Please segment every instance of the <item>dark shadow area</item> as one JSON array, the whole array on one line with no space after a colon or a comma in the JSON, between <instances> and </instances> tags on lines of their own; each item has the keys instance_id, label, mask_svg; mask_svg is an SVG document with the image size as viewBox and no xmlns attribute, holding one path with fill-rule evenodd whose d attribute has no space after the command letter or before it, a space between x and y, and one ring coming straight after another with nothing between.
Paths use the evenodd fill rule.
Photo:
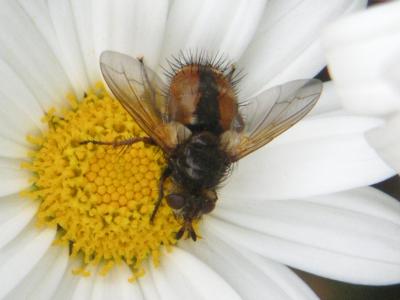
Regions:
<instances>
[{"instance_id":1,"label":"dark shadow area","mask_svg":"<svg viewBox=\"0 0 400 300\"><path fill-rule=\"evenodd\" d=\"M395 176L391 178L382 182L378 183L372 186L386 193L399 200L400 202L400 178L399 176Z\"/></svg>"},{"instance_id":2,"label":"dark shadow area","mask_svg":"<svg viewBox=\"0 0 400 300\"><path fill-rule=\"evenodd\" d=\"M355 285L323 278L298 270L294 270L316 293L322 300L400 300L400 285L384 286L371 286Z\"/></svg>"},{"instance_id":3,"label":"dark shadow area","mask_svg":"<svg viewBox=\"0 0 400 300\"><path fill-rule=\"evenodd\" d=\"M368 6L369 6L382 3L386 2L390 2L387 0L369 0L368 2Z\"/></svg>"},{"instance_id":4,"label":"dark shadow area","mask_svg":"<svg viewBox=\"0 0 400 300\"><path fill-rule=\"evenodd\" d=\"M327 67L323 68L315 77L317 79L321 80L323 82L329 81L331 80Z\"/></svg>"}]
</instances>

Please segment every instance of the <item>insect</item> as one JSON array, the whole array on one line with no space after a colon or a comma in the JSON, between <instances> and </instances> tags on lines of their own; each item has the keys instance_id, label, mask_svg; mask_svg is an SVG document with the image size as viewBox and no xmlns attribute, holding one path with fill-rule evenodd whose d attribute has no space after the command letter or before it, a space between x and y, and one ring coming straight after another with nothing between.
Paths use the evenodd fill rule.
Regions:
<instances>
[{"instance_id":1,"label":"insect","mask_svg":"<svg viewBox=\"0 0 400 300\"><path fill-rule=\"evenodd\" d=\"M165 84L156 73L145 65L143 58L133 58L117 52L107 51L102 53L100 60L101 71L108 86L122 105L148 136L113 142L93 142L99 144L118 145L130 145L140 141L157 145L164 151L168 165L162 173L159 184L159 195L151 217L153 222L164 195L163 183L170 176L176 189L165 197L168 205L174 210L176 216L182 220L182 225L175 238L180 239L186 231L195 242L197 238L192 222L211 212L215 208L218 188L223 180L228 176L232 164L266 144L295 124L311 110L321 94L322 84L316 79L292 81L269 89L243 103L238 101L235 89L238 79L237 72L234 66L217 59L209 59L202 55L177 58L169 63L173 69L168 73L169 83Z\"/></svg>"}]
</instances>

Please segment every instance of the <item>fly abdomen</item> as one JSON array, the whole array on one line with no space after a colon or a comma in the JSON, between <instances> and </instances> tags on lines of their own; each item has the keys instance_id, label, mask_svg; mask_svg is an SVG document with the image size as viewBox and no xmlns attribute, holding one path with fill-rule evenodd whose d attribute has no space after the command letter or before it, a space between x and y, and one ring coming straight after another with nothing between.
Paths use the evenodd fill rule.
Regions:
<instances>
[{"instance_id":1,"label":"fly abdomen","mask_svg":"<svg viewBox=\"0 0 400 300\"><path fill-rule=\"evenodd\" d=\"M177 149L178 152L175 157L174 166L175 171L173 177L179 182L194 189L198 189L209 188L217 186L221 179L226 173L229 166L228 160L226 154L219 148L218 137L208 132L204 132L193 136L184 144Z\"/></svg>"}]
</instances>

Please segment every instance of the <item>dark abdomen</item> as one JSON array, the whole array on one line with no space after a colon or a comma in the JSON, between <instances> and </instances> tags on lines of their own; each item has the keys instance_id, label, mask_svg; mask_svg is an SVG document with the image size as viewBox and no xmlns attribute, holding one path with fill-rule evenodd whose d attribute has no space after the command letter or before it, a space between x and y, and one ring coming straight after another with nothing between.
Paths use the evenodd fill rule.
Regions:
<instances>
[{"instance_id":1,"label":"dark abdomen","mask_svg":"<svg viewBox=\"0 0 400 300\"><path fill-rule=\"evenodd\" d=\"M201 132L203 133L194 134L188 141L181 145L176 149L174 154L171 158L171 168L173 172L172 176L177 183L194 192L199 190L212 188L216 187L227 173L230 166L229 160L226 154L219 148L218 137L210 132Z\"/></svg>"}]
</instances>

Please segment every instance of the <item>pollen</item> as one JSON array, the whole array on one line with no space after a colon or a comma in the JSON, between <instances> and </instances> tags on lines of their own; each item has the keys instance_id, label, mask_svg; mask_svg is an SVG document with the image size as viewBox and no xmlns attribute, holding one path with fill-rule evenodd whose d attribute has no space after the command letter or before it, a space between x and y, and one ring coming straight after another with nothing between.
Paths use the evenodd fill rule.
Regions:
<instances>
[{"instance_id":1,"label":"pollen","mask_svg":"<svg viewBox=\"0 0 400 300\"><path fill-rule=\"evenodd\" d=\"M161 246L169 249L177 242L175 236L180 226L171 209L163 201L152 224L150 219L159 194L159 180L166 163L163 153L158 147L139 142L129 146L96 145L92 143L82 144L81 142L90 140L111 142L146 135L115 99L110 96L102 85L98 84L93 90L86 93L81 101L69 96L70 107L59 112L52 108L42 120L48 124L48 130L40 136L29 136L28 141L34 145L36 149L29 154L32 161L21 166L32 171L32 187L23 193L40 202L37 218L37 226L52 226L58 229L57 237L54 243L69 247L71 258L80 259L82 267L73 273L87 276L91 265L102 267L100 274L105 274L114 266L125 262L132 270L132 280L144 273L143 262L150 257L157 266L161 252ZM172 187L172 182L166 181L164 188L167 193Z\"/></svg>"}]
</instances>

